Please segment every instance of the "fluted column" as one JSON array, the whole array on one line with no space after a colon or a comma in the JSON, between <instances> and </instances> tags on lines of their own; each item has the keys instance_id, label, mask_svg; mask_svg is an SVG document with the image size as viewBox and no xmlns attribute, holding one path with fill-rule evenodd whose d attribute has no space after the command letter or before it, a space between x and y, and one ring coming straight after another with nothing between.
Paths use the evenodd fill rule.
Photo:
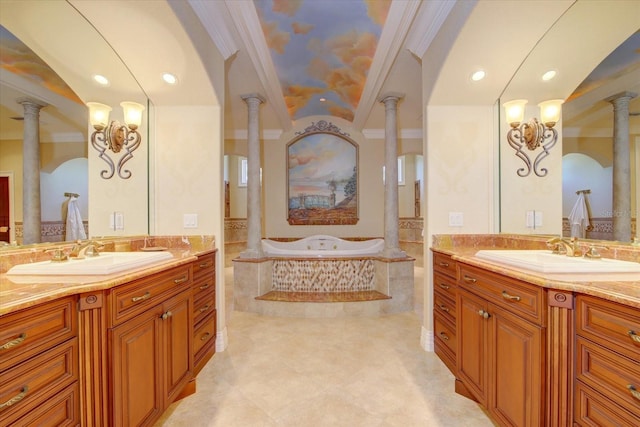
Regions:
<instances>
[{"instance_id":1,"label":"fluted column","mask_svg":"<svg viewBox=\"0 0 640 427\"><path fill-rule=\"evenodd\" d=\"M631 185L629 123L629 101L638 95L632 92L622 92L605 99L613 104L614 111L613 154L613 239L617 241L628 242L631 240Z\"/></svg>"},{"instance_id":2,"label":"fluted column","mask_svg":"<svg viewBox=\"0 0 640 427\"><path fill-rule=\"evenodd\" d=\"M37 243L41 242L41 221L40 166L40 150L39 119L40 109L49 105L41 101L30 98L21 98L16 101L22 105L24 110L23 135L23 244Z\"/></svg>"},{"instance_id":3,"label":"fluted column","mask_svg":"<svg viewBox=\"0 0 640 427\"><path fill-rule=\"evenodd\" d=\"M399 247L399 217L398 194L397 145L397 105L399 101L403 96L399 94L384 94L377 101L384 103L385 107L385 194L384 207L385 247L382 252L383 256L390 258L399 258L407 256Z\"/></svg>"},{"instance_id":4,"label":"fluted column","mask_svg":"<svg viewBox=\"0 0 640 427\"><path fill-rule=\"evenodd\" d=\"M248 152L247 163L248 171L247 194L247 249L240 254L240 258L261 258L263 254L261 243L262 236L261 225L261 194L260 171L260 151L259 128L259 106L266 100L258 94L249 94L241 96L248 106Z\"/></svg>"}]
</instances>

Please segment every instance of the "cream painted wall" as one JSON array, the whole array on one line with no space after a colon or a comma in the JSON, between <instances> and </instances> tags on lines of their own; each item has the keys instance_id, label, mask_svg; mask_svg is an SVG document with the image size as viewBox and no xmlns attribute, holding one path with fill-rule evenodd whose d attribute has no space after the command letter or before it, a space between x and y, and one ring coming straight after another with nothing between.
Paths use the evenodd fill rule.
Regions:
<instances>
[{"instance_id":1,"label":"cream painted wall","mask_svg":"<svg viewBox=\"0 0 640 427\"><path fill-rule=\"evenodd\" d=\"M507 233L530 234L547 234L562 235L562 119L554 126L558 132L558 141L549 154L540 164L540 168L547 168L548 174L543 177L537 176L533 171L526 177L519 177L516 171L520 168L526 168L525 163L515 155L515 151L506 141L506 136L510 126L504 121L504 109L501 109L500 148L500 179L501 191L500 198L503 202L501 206L501 232ZM542 226L527 228L526 223L526 211L535 211L537 215L542 213ZM535 106L525 108L525 122L532 117L539 117L539 108ZM525 148L526 153L533 163L536 155L541 152L541 147L532 152Z\"/></svg>"},{"instance_id":2,"label":"cream painted wall","mask_svg":"<svg viewBox=\"0 0 640 427\"><path fill-rule=\"evenodd\" d=\"M23 164L22 141L8 140L0 140L0 171L12 173L13 177L13 189L14 202L13 207L14 221L22 221L23 217Z\"/></svg>"},{"instance_id":3,"label":"cream painted wall","mask_svg":"<svg viewBox=\"0 0 640 427\"><path fill-rule=\"evenodd\" d=\"M637 226L640 220L640 135L635 138L635 174L632 178L632 182L635 187L635 191L636 209L635 213L636 223L636 237L640 238L640 227Z\"/></svg>"},{"instance_id":4,"label":"cream painted wall","mask_svg":"<svg viewBox=\"0 0 640 427\"><path fill-rule=\"evenodd\" d=\"M399 217L414 217L414 183L416 179L416 155L405 155L404 167L405 171L404 184L398 186Z\"/></svg>"},{"instance_id":5,"label":"cream painted wall","mask_svg":"<svg viewBox=\"0 0 640 427\"><path fill-rule=\"evenodd\" d=\"M185 235L212 234L216 236L216 246L221 246L224 207L222 200L223 162L221 132L222 115L219 106L156 106L152 132L155 145L153 151L154 175L153 183L155 222L152 234ZM197 228L184 228L184 214L198 214Z\"/></svg>"},{"instance_id":6,"label":"cream painted wall","mask_svg":"<svg viewBox=\"0 0 640 427\"><path fill-rule=\"evenodd\" d=\"M350 123L335 117L314 116L299 120L291 131L282 135L278 141L267 140L263 143L263 204L265 213L263 235L267 237L303 237L315 234L328 234L339 237L384 237L384 189L382 175L382 167L384 163L384 140L366 140L360 132L350 127ZM290 226L287 221L287 143L296 137L295 132L303 130L312 123L317 123L320 120L326 120L337 126L359 145L358 177L359 211L359 221L356 225L334 226ZM366 193L366 197L360 196Z\"/></svg>"},{"instance_id":7,"label":"cream painted wall","mask_svg":"<svg viewBox=\"0 0 640 427\"><path fill-rule=\"evenodd\" d=\"M247 186L239 186L239 171L240 165L239 163L241 158L247 158L243 156L229 155L228 158L228 171L230 199L230 218L246 218L247 214Z\"/></svg>"}]
</instances>

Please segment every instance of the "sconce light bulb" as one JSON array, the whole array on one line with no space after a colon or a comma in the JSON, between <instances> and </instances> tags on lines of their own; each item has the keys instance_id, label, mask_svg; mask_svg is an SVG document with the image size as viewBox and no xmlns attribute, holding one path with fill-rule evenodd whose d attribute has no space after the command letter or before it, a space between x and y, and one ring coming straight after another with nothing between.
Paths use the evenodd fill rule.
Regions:
<instances>
[{"instance_id":1,"label":"sconce light bulb","mask_svg":"<svg viewBox=\"0 0 640 427\"><path fill-rule=\"evenodd\" d=\"M541 117L541 121L546 126L550 128L554 126L558 122L560 118L561 109L561 105L564 101L560 99L555 99L542 102L539 104Z\"/></svg>"},{"instance_id":2,"label":"sconce light bulb","mask_svg":"<svg viewBox=\"0 0 640 427\"><path fill-rule=\"evenodd\" d=\"M135 130L140 126L142 119L142 113L145 107L140 104L133 102L123 102L119 105L121 105L123 109L125 123L131 130Z\"/></svg>"},{"instance_id":3,"label":"sconce light bulb","mask_svg":"<svg viewBox=\"0 0 640 427\"><path fill-rule=\"evenodd\" d=\"M89 108L89 117L91 125L97 130L101 131L103 129L107 126L109 119L109 114L112 108L104 104L93 102L89 102L86 104Z\"/></svg>"},{"instance_id":4,"label":"sconce light bulb","mask_svg":"<svg viewBox=\"0 0 640 427\"><path fill-rule=\"evenodd\" d=\"M506 116L506 121L513 127L517 127L524 119L524 110L527 100L519 99L521 100L515 100L503 103L504 105Z\"/></svg>"}]
</instances>

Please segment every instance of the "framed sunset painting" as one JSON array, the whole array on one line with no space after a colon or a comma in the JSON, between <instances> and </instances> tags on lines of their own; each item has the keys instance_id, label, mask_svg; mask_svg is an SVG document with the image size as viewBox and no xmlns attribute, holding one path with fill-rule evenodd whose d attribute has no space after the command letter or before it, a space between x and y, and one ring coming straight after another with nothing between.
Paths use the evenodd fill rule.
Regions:
<instances>
[{"instance_id":1,"label":"framed sunset painting","mask_svg":"<svg viewBox=\"0 0 640 427\"><path fill-rule=\"evenodd\" d=\"M358 145L345 134L336 129L332 133L330 125L321 123L308 128L287 145L288 187L287 197L288 205L288 224L293 225L342 225L357 224L358 217Z\"/></svg>"}]
</instances>

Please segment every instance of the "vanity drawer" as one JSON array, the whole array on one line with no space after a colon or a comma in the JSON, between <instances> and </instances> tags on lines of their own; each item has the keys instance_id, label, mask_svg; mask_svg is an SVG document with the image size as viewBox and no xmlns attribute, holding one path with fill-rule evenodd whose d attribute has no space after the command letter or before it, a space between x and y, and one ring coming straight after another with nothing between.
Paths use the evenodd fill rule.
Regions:
<instances>
[{"instance_id":1,"label":"vanity drawer","mask_svg":"<svg viewBox=\"0 0 640 427\"><path fill-rule=\"evenodd\" d=\"M214 311L202 322L195 327L194 332L194 355L196 360L200 357L199 352L205 348L211 341L215 341L216 335L216 310L212 310Z\"/></svg>"},{"instance_id":2,"label":"vanity drawer","mask_svg":"<svg viewBox=\"0 0 640 427\"><path fill-rule=\"evenodd\" d=\"M194 321L194 325L196 325L209 314L215 310L215 292L211 293L208 293L201 295L196 299L194 296L194 310L193 315Z\"/></svg>"},{"instance_id":3,"label":"vanity drawer","mask_svg":"<svg viewBox=\"0 0 640 427\"><path fill-rule=\"evenodd\" d=\"M214 278L206 278L194 281L193 288L194 299L198 299L203 295L208 294L215 293L215 283Z\"/></svg>"},{"instance_id":4,"label":"vanity drawer","mask_svg":"<svg viewBox=\"0 0 640 427\"><path fill-rule=\"evenodd\" d=\"M589 387L578 381L576 383L574 421L574 426L613 427L634 427L640 425L640 417L623 409Z\"/></svg>"},{"instance_id":5,"label":"vanity drawer","mask_svg":"<svg viewBox=\"0 0 640 427\"><path fill-rule=\"evenodd\" d=\"M41 405L66 387L77 382L78 378L78 348L77 339L74 338L2 373L2 381L0 385L0 403L5 403L13 400L12 404L0 409L0 425L9 425Z\"/></svg>"},{"instance_id":6,"label":"vanity drawer","mask_svg":"<svg viewBox=\"0 0 640 427\"><path fill-rule=\"evenodd\" d=\"M450 299L448 296L444 295L440 292L435 291L434 294L434 305L433 310L441 315L453 325L457 324L456 323L456 307L455 300Z\"/></svg>"},{"instance_id":7,"label":"vanity drawer","mask_svg":"<svg viewBox=\"0 0 640 427\"><path fill-rule=\"evenodd\" d=\"M215 276L215 253L203 255L198 257L198 260L193 263L193 276L195 281L202 277Z\"/></svg>"},{"instance_id":8,"label":"vanity drawer","mask_svg":"<svg viewBox=\"0 0 640 427\"><path fill-rule=\"evenodd\" d=\"M13 313L0 317L0 372L17 363L76 336L78 329L76 303L74 297L67 297Z\"/></svg>"},{"instance_id":9,"label":"vanity drawer","mask_svg":"<svg viewBox=\"0 0 640 427\"><path fill-rule=\"evenodd\" d=\"M436 271L434 274L434 291L438 291L447 295L451 298L455 300L457 292L457 285L455 279L445 275Z\"/></svg>"},{"instance_id":10,"label":"vanity drawer","mask_svg":"<svg viewBox=\"0 0 640 427\"><path fill-rule=\"evenodd\" d=\"M456 328L437 313L434 316L434 342L435 352L453 373L456 371L456 361L457 347Z\"/></svg>"},{"instance_id":11,"label":"vanity drawer","mask_svg":"<svg viewBox=\"0 0 640 427\"><path fill-rule=\"evenodd\" d=\"M191 287L191 266L180 266L147 278L134 281L128 284L116 287L112 289L108 299L110 308L112 327L129 319L134 317L165 299L169 295L180 292L185 287Z\"/></svg>"},{"instance_id":12,"label":"vanity drawer","mask_svg":"<svg viewBox=\"0 0 640 427\"><path fill-rule=\"evenodd\" d=\"M506 277L489 271L483 270L464 264L459 264L460 274L458 286L485 298L490 302L494 303L538 325L544 326L546 321L546 305L544 288Z\"/></svg>"},{"instance_id":13,"label":"vanity drawer","mask_svg":"<svg viewBox=\"0 0 640 427\"><path fill-rule=\"evenodd\" d=\"M437 252L433 252L433 264L434 272L440 272L455 279L457 274L456 267L456 262L448 255L442 254Z\"/></svg>"},{"instance_id":14,"label":"vanity drawer","mask_svg":"<svg viewBox=\"0 0 640 427\"><path fill-rule=\"evenodd\" d=\"M576 300L576 333L612 350L621 353L633 360L640 360L640 310L635 308L585 295L579 295Z\"/></svg>"},{"instance_id":15,"label":"vanity drawer","mask_svg":"<svg viewBox=\"0 0 640 427\"><path fill-rule=\"evenodd\" d=\"M589 386L635 413L640 414L640 399L635 397L631 390L637 390L640 397L640 367L637 359L633 361L616 353L607 350L598 345L578 336L576 342L576 378Z\"/></svg>"}]
</instances>

